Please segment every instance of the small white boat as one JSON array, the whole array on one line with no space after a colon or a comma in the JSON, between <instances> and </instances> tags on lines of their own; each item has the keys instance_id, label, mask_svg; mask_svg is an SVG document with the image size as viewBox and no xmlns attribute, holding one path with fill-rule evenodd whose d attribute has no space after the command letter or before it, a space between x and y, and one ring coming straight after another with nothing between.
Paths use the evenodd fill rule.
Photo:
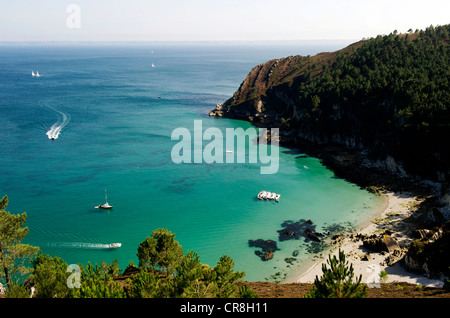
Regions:
<instances>
[{"instance_id":1,"label":"small white boat","mask_svg":"<svg viewBox=\"0 0 450 318\"><path fill-rule=\"evenodd\" d=\"M112 209L114 207L110 205L106 202L105 204L99 205L94 208L108 209Z\"/></svg>"},{"instance_id":2,"label":"small white boat","mask_svg":"<svg viewBox=\"0 0 450 318\"><path fill-rule=\"evenodd\" d=\"M32 69L32 77L35 77L36 75Z\"/></svg>"},{"instance_id":3,"label":"small white boat","mask_svg":"<svg viewBox=\"0 0 450 318\"><path fill-rule=\"evenodd\" d=\"M258 193L257 197L260 200L273 200L278 201L281 195L274 192L269 192L264 190Z\"/></svg>"},{"instance_id":4,"label":"small white boat","mask_svg":"<svg viewBox=\"0 0 450 318\"><path fill-rule=\"evenodd\" d=\"M154 62L153 64L152 62L152 68L156 67L155 66Z\"/></svg>"},{"instance_id":5,"label":"small white boat","mask_svg":"<svg viewBox=\"0 0 450 318\"><path fill-rule=\"evenodd\" d=\"M112 243L108 245L110 246L108 247L113 248L117 248L121 247L122 243Z\"/></svg>"},{"instance_id":6,"label":"small white boat","mask_svg":"<svg viewBox=\"0 0 450 318\"><path fill-rule=\"evenodd\" d=\"M267 192L263 190L263 191L260 192L257 196L257 198L261 200L265 198L264 197L266 193Z\"/></svg>"},{"instance_id":7,"label":"small white boat","mask_svg":"<svg viewBox=\"0 0 450 318\"><path fill-rule=\"evenodd\" d=\"M105 190L105 199L106 203L104 204L99 205L94 208L108 209L112 209L114 207L110 205L109 204L107 201L107 197L106 188Z\"/></svg>"},{"instance_id":8,"label":"small white boat","mask_svg":"<svg viewBox=\"0 0 450 318\"><path fill-rule=\"evenodd\" d=\"M37 71L35 76L38 77L40 77L40 75L38 71Z\"/></svg>"}]
</instances>

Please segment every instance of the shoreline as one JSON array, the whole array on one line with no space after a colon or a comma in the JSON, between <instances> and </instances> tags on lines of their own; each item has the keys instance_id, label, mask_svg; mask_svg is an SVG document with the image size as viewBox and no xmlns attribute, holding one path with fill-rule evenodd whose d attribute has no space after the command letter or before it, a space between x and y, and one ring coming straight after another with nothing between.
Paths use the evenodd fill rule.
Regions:
<instances>
[{"instance_id":1,"label":"shoreline","mask_svg":"<svg viewBox=\"0 0 450 318\"><path fill-rule=\"evenodd\" d=\"M322 264L326 264L329 255L337 255L340 247L344 252L348 263L353 264L354 272L354 279L362 275L361 283L366 283L369 277L379 277L370 270L369 265L375 266L377 271L387 271L387 279L382 283L403 282L433 287L443 287L443 280L429 278L422 274L409 271L401 264L410 242L417 238L412 237L412 233L420 228L404 220L410 217L415 218L414 212L426 198L436 196L439 191L439 183L425 178L408 174L404 170L391 167L386 161L370 159L365 151L349 148L342 144L326 143L316 143L284 131L280 131L279 145L284 147L298 150L312 157L319 159L324 166L335 173L337 177L344 179L372 193L382 196L385 201L369 218L358 225L358 229L349 234L340 234L341 238L339 242L333 244L323 251L320 256L315 256L295 268L291 269L281 283L314 283L315 276L322 277ZM402 255L395 257L389 261L392 265L386 265L385 261L393 253L384 253L372 252L363 247L362 235L370 236L386 228L401 248ZM249 117L235 115L222 110L219 103L215 109L210 112L209 116L226 118L247 121L257 127L263 126L272 127L278 123L274 118L266 118L262 121L256 121ZM386 219L390 224L379 223ZM359 239L354 238L359 234Z\"/></svg>"},{"instance_id":2,"label":"shoreline","mask_svg":"<svg viewBox=\"0 0 450 318\"><path fill-rule=\"evenodd\" d=\"M386 203L377 215L375 224L372 219L369 224L351 234L342 235L340 241L325 252L320 260L316 261L305 271L300 274L294 275L286 279L283 283L314 283L316 276L322 277L322 264L327 264L328 256L337 256L340 248L345 253L347 262L353 265L354 271L354 280L362 274L362 283L366 283L373 287L379 287L380 280L378 275L380 271L387 271L387 279L381 283L403 282L421 285L431 287L442 287L444 281L437 279L432 279L427 277L422 274L409 271L401 265L401 259L390 266L386 264L386 260L392 253L380 253L367 250L360 239L355 239L355 235L371 235L376 234L384 229L388 229L392 233L391 235L398 243L401 248L405 249L414 238L409 234L414 227L404 220L411 217L414 212L414 208L422 201L418 197L411 193L405 192L387 192L382 194L387 201ZM386 222L381 220L389 220Z\"/></svg>"}]
</instances>

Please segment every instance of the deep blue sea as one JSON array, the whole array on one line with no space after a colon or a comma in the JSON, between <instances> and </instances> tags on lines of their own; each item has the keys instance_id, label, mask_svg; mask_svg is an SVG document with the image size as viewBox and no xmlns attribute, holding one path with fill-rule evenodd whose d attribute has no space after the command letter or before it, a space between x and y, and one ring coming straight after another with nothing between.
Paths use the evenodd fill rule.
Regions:
<instances>
[{"instance_id":1,"label":"deep blue sea","mask_svg":"<svg viewBox=\"0 0 450 318\"><path fill-rule=\"evenodd\" d=\"M13 213L27 212L27 225L30 231L25 243L39 246L44 253L63 258L68 264L110 262L117 259L122 270L132 261L137 264L137 246L156 229L165 228L174 233L185 251L194 250L199 254L201 261L213 267L222 255L230 255L236 263L236 269L247 272L245 279L251 281L280 280L303 268L314 255L311 242L305 242L304 238L280 241L278 233L285 221L311 220L319 232L333 226L356 227L371 217L381 202L378 198L354 185L336 177L316 159L294 150L280 147L280 162L278 174L260 174L260 163L211 164L174 164L171 159L171 150L177 142L171 139L172 130L182 126L193 132L194 120L202 120L203 128L216 127L225 132L226 128L249 128L252 124L242 121L208 117L208 111L231 96L253 67L270 59L299 54L306 55L335 50L348 44L324 43L248 44L164 43L89 45L28 45L0 46L0 196L7 194L10 201L7 210ZM264 261L255 253L259 248L249 246L249 240L275 240L278 248L272 260ZM282 194L279 202L257 200L256 196L262 189ZM94 205L105 203L105 188L113 210L94 209ZM122 242L122 248L109 249L107 243ZM58 138L52 141L47 134L56 133ZM33 77L31 71L40 73L41 77Z\"/></svg>"}]
</instances>

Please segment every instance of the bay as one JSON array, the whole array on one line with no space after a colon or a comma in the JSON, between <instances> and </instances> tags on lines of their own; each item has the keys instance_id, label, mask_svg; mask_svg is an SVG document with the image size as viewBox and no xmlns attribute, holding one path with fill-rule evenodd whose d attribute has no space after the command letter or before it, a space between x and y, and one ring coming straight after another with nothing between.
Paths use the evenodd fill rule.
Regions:
<instances>
[{"instance_id":1,"label":"bay","mask_svg":"<svg viewBox=\"0 0 450 318\"><path fill-rule=\"evenodd\" d=\"M156 229L165 228L174 233L185 251L194 250L199 254L201 261L213 267L222 255L230 255L236 263L236 269L246 271L246 281L279 280L306 264L315 254L311 249L311 242L300 240L279 241L278 232L285 221L311 220L319 232L332 226L355 227L368 219L381 204L379 198L342 179L337 178L316 159L280 146L280 164L278 174L260 175L260 164L241 163L229 164L174 164L171 159L171 149L177 142L170 139L173 129L184 127L193 132L194 120L202 120L203 128L216 127L225 132L225 128L252 127L250 123L238 120L210 118L207 112L233 94L252 67L267 60L297 54L305 55L338 49L345 45L322 43L249 44L193 43L159 43L89 45L44 45L0 46L0 142L3 150L0 159L0 195L8 195L10 202L7 210L16 213L27 212L29 232L26 242L41 247L43 252L61 257L69 264L118 260L122 270L131 262L137 263L137 246ZM262 261L248 240L275 240L279 249L270 261ZM257 200L256 196L262 189L282 194L279 202ZM57 139L51 141L46 134L53 127L63 127ZM113 209L108 211L93 208L105 201L104 190ZM123 247L116 249L106 248L108 243L121 242ZM293 264L286 263L285 259L296 255ZM30 76L32 70L41 74L39 78Z\"/></svg>"}]
</instances>

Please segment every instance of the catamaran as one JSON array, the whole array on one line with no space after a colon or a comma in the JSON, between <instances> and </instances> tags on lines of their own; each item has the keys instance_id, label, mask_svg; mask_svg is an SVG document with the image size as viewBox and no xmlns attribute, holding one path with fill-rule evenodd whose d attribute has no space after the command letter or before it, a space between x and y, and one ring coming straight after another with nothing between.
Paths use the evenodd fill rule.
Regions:
<instances>
[{"instance_id":1,"label":"catamaran","mask_svg":"<svg viewBox=\"0 0 450 318\"><path fill-rule=\"evenodd\" d=\"M107 197L106 188L105 191L105 199L106 203L104 204L99 205L94 208L108 209L112 209L114 207L110 205L109 205L107 201Z\"/></svg>"}]
</instances>

